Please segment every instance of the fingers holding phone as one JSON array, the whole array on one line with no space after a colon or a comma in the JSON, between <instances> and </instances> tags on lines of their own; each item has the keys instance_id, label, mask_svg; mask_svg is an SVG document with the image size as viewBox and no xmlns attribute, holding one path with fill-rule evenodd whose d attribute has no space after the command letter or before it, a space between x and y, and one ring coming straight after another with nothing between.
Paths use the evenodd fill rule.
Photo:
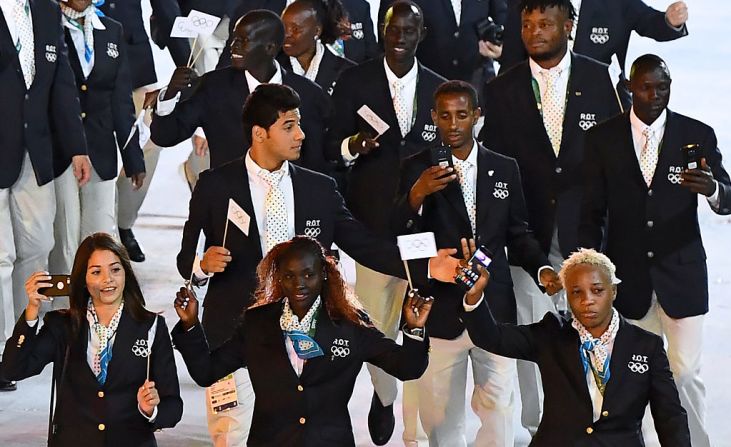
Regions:
<instances>
[{"instance_id":1,"label":"fingers holding phone","mask_svg":"<svg viewBox=\"0 0 731 447\"><path fill-rule=\"evenodd\" d=\"M28 299L28 304L26 308L26 320L31 321L37 319L39 309L44 301L50 301L53 299L43 293L55 287L55 285L52 281L54 277L47 272L41 271L32 274L25 283L25 288Z\"/></svg>"}]
</instances>

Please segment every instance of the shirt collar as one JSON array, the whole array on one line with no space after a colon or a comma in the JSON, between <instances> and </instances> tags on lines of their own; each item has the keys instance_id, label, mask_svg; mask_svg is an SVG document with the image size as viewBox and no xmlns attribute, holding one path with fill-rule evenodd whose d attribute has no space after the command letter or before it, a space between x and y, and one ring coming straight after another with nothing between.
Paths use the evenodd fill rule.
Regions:
<instances>
[{"instance_id":1,"label":"shirt collar","mask_svg":"<svg viewBox=\"0 0 731 447\"><path fill-rule=\"evenodd\" d=\"M645 128L649 127L652 132L656 135L661 134L665 126L667 118L667 108L662 111L662 112L654 122L648 126L648 125L638 118L634 111L634 107L632 107L630 111L629 116L630 122L632 127L637 133L642 134Z\"/></svg>"},{"instance_id":2,"label":"shirt collar","mask_svg":"<svg viewBox=\"0 0 731 447\"><path fill-rule=\"evenodd\" d=\"M276 69L274 75L265 83L276 84L282 84L283 80L282 70L278 62L275 59L274 61ZM253 92L256 87L262 83L247 71L244 71L247 84L249 87L249 91Z\"/></svg>"},{"instance_id":3,"label":"shirt collar","mask_svg":"<svg viewBox=\"0 0 731 447\"><path fill-rule=\"evenodd\" d=\"M571 51L567 50L564 56L558 64L550 69L544 69L536 62L531 58L529 58L529 64L531 71L533 77L537 79L541 72L559 69L563 72L570 70L571 66Z\"/></svg>"},{"instance_id":4,"label":"shirt collar","mask_svg":"<svg viewBox=\"0 0 731 447\"><path fill-rule=\"evenodd\" d=\"M470 152L468 156L465 160L461 160L456 157L452 155L454 163L458 162L464 163L470 166L477 166L477 162L478 146L476 141L473 137L473 144Z\"/></svg>"},{"instance_id":5,"label":"shirt collar","mask_svg":"<svg viewBox=\"0 0 731 447\"><path fill-rule=\"evenodd\" d=\"M403 77L399 78L390 68L384 56L383 62L387 79L389 83L389 86L393 86L394 83L398 80L404 84L408 84L413 81L417 78L418 68L418 63L416 59L414 59L414 63L410 70Z\"/></svg>"},{"instance_id":6,"label":"shirt collar","mask_svg":"<svg viewBox=\"0 0 731 447\"><path fill-rule=\"evenodd\" d=\"M104 30L107 29L95 12L94 14L90 14L86 17L91 19L92 27L97 30ZM62 22L64 26L70 29L80 29L75 25L62 13Z\"/></svg>"},{"instance_id":7,"label":"shirt collar","mask_svg":"<svg viewBox=\"0 0 731 447\"><path fill-rule=\"evenodd\" d=\"M256 177L260 177L261 171L268 172L267 170L259 166L251 157L250 150L246 152L245 161L245 165L250 178L253 176ZM274 172L284 171L283 178L290 175L289 170L289 161L285 160L279 170Z\"/></svg>"}]
</instances>

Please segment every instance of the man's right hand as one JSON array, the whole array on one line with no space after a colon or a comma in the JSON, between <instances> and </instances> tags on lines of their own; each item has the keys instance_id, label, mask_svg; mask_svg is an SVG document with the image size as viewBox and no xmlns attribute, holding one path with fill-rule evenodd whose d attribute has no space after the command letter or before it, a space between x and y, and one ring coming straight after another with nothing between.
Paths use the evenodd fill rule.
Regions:
<instances>
[{"instance_id":1,"label":"man's right hand","mask_svg":"<svg viewBox=\"0 0 731 447\"><path fill-rule=\"evenodd\" d=\"M477 263L477 270L480 275L479 278L471 289L466 292L465 297L465 302L469 305L474 305L478 303L489 281L490 275L487 269L479 263ZM471 268L469 261L477 249L476 244L474 239L467 240L466 238L461 239L461 243L463 258L462 264L459 268ZM455 272L459 274L459 269Z\"/></svg>"},{"instance_id":2,"label":"man's right hand","mask_svg":"<svg viewBox=\"0 0 731 447\"><path fill-rule=\"evenodd\" d=\"M373 138L363 132L359 132L359 133L351 137L348 142L348 148L351 154L351 155L362 154L364 155L369 153L375 148L379 147L379 143Z\"/></svg>"},{"instance_id":3,"label":"man's right hand","mask_svg":"<svg viewBox=\"0 0 731 447\"><path fill-rule=\"evenodd\" d=\"M423 204L424 200L427 196L444 189L451 182L458 178L453 167L448 167L432 166L424 170L412 187L409 194L409 204L414 211L418 211Z\"/></svg>"},{"instance_id":4,"label":"man's right hand","mask_svg":"<svg viewBox=\"0 0 731 447\"><path fill-rule=\"evenodd\" d=\"M200 264L202 269L205 274L219 273L224 271L228 264L232 259L230 251L220 246L211 246L206 251Z\"/></svg>"},{"instance_id":5,"label":"man's right hand","mask_svg":"<svg viewBox=\"0 0 731 447\"><path fill-rule=\"evenodd\" d=\"M193 80L195 80L197 76L194 70L188 67L179 67L175 69L168 85L162 100L168 100L176 96L177 93L187 88L191 87Z\"/></svg>"},{"instance_id":6,"label":"man's right hand","mask_svg":"<svg viewBox=\"0 0 731 447\"><path fill-rule=\"evenodd\" d=\"M198 311L199 303L193 291L185 287L181 287L179 291L176 293L176 297L174 303L174 307L183 325L183 330L188 330L196 324L198 323Z\"/></svg>"}]
</instances>

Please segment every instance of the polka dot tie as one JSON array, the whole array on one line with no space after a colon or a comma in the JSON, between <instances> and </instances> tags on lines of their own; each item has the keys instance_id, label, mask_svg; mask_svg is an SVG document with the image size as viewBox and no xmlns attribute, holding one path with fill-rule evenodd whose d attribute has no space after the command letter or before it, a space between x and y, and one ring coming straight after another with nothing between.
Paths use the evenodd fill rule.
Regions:
<instances>
[{"instance_id":1,"label":"polka dot tie","mask_svg":"<svg viewBox=\"0 0 731 447\"><path fill-rule=\"evenodd\" d=\"M544 78L546 87L542 100L542 111L544 126L548 134L555 155L558 156L560 150L562 135L563 116L564 112L563 107L562 98L559 98L558 89L556 85L562 70L558 69L542 70L540 75Z\"/></svg>"},{"instance_id":2,"label":"polka dot tie","mask_svg":"<svg viewBox=\"0 0 731 447\"><path fill-rule=\"evenodd\" d=\"M404 92L405 87L404 83L397 79L393 84L394 95L393 100L394 109L396 113L402 137L404 136L410 131L411 118L406 105L406 100Z\"/></svg>"},{"instance_id":3,"label":"polka dot tie","mask_svg":"<svg viewBox=\"0 0 731 447\"><path fill-rule=\"evenodd\" d=\"M469 174L470 164L464 160L454 159L454 168L457 173L465 205L473 234L476 234L476 202L474 189L470 187L470 183L467 177Z\"/></svg>"},{"instance_id":4,"label":"polka dot tie","mask_svg":"<svg viewBox=\"0 0 731 447\"><path fill-rule=\"evenodd\" d=\"M267 252L277 244L289 240L288 223L284 194L279 185L284 174L284 170L280 170L272 172L262 170L259 175L270 187L265 198L265 243Z\"/></svg>"},{"instance_id":5,"label":"polka dot tie","mask_svg":"<svg viewBox=\"0 0 731 447\"><path fill-rule=\"evenodd\" d=\"M640 156L640 167L647 186L649 187L652 182L658 159L658 143L650 127L645 127L642 134L644 139L644 144Z\"/></svg>"},{"instance_id":6,"label":"polka dot tie","mask_svg":"<svg viewBox=\"0 0 731 447\"><path fill-rule=\"evenodd\" d=\"M30 7L29 0L15 0L15 18L18 34L15 47L19 57L24 79L27 89L29 89L33 81L35 74L34 37L30 13Z\"/></svg>"}]
</instances>

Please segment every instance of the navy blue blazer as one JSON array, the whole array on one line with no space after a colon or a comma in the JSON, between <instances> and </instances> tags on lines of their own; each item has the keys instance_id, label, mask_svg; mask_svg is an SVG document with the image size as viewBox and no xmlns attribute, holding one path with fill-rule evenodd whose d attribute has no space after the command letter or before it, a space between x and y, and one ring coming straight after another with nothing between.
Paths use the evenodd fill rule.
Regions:
<instances>
[{"instance_id":1,"label":"navy blue blazer","mask_svg":"<svg viewBox=\"0 0 731 447\"><path fill-rule=\"evenodd\" d=\"M128 50L133 89L155 83L157 79L152 52L149 42L150 38L162 49L167 47L177 67L186 66L191 51L188 39L169 37L176 17L181 15L180 8L176 0L150 0L152 11L150 22L151 37L147 35L143 21L142 6L142 0L109 0L99 7L105 14L121 23L124 29L124 37Z\"/></svg>"},{"instance_id":2,"label":"navy blue blazer","mask_svg":"<svg viewBox=\"0 0 731 447\"><path fill-rule=\"evenodd\" d=\"M478 245L483 245L495 256L488 268L491 275L486 291L486 295L500 322L516 322L516 307L508 261L506 255L506 245L515 256L513 261L522 266L535 279L541 266L550 265L527 223L528 216L523 195L519 169L515 160L490 151L478 145L477 164L476 213L476 234L473 235L459 182L455 180L443 190L426 197L421 210L421 214L414 212L408 202L409 192L423 171L432 165L430 151L426 150L404 161L401 173L401 182L397 204L393 218L394 230L399 234L425 232L434 232L438 248L460 248L460 238L475 238ZM463 334L464 326L461 320L461 312L464 290L460 285L431 281L423 293L436 297L433 309L438 318L430 318L426 324L431 336L446 339L453 339Z\"/></svg>"},{"instance_id":3,"label":"navy blue blazer","mask_svg":"<svg viewBox=\"0 0 731 447\"><path fill-rule=\"evenodd\" d=\"M251 218L248 236L230 226L226 240L226 248L231 251L232 260L223 273L215 273L209 282L205 299L202 322L212 347L218 347L233 334L237 317L249 306L256 287L256 267L263 257L260 241L260 229L257 228L244 156L220 167L203 173L191 197L189 217L184 226L180 252L177 257L178 272L186 279L190 277L199 233L203 231L207 246L222 245L229 199L233 199ZM404 278L405 274L397 247L387 240L377 237L351 215L337 189L333 178L290 164L295 204L295 234L316 237L325 248L330 248L334 242L358 262L380 272ZM420 277L426 278L426 270L421 271L414 267Z\"/></svg>"},{"instance_id":4,"label":"navy blue blazer","mask_svg":"<svg viewBox=\"0 0 731 447\"><path fill-rule=\"evenodd\" d=\"M117 164L117 148L120 149L126 177L145 171L143 154L136 134L129 142L125 150L121 150L124 146L136 117L132 96L132 89L125 45L123 41L122 28L118 22L106 17L100 18L106 29L94 29L94 66L88 78L85 77L69 31L65 28L65 38L70 51L69 59L76 81L90 160L95 170L102 180L110 180L117 176L119 170ZM70 164L70 160L56 155L54 162L55 176L61 175ZM62 131L54 135L54 140L65 139L66 133Z\"/></svg>"},{"instance_id":5,"label":"navy blue blazer","mask_svg":"<svg viewBox=\"0 0 731 447\"><path fill-rule=\"evenodd\" d=\"M85 318L76 339L71 338L71 321L66 311L54 311L46 314L42 328L27 326L24 312L16 324L12 336L7 340L3 357L2 368L4 376L11 380L20 380L40 374L48 363L54 362L54 378L57 382L57 397L54 415L54 433L49 441L50 446L156 447L154 432L162 428L174 427L181 420L183 407L171 341L163 318L158 318L150 366L150 380L154 381L160 397L156 419L151 423L138 411L137 392L146 379L147 357L139 355L146 349L147 337L154 320L136 321L125 308L119 322L105 384L101 386L87 363L88 325ZM69 352L64 381L60 383L67 345Z\"/></svg>"},{"instance_id":6,"label":"navy blue blazer","mask_svg":"<svg viewBox=\"0 0 731 447\"><path fill-rule=\"evenodd\" d=\"M361 131L373 134L371 126L356 113L365 104L391 127L378 138L379 147L367 155L360 155L355 161L349 174L346 200L349 208L357 219L363 222L371 229L383 235L391 235L390 223L391 213L398 188L401 161L417 153L438 139L438 132L430 117L433 106L433 92L446 80L419 63L413 127L406 136L402 138L385 71L383 56L343 71L332 95L336 118L333 122L328 136L328 157L333 160L341 160L341 144L343 140Z\"/></svg>"},{"instance_id":7,"label":"navy blue blazer","mask_svg":"<svg viewBox=\"0 0 731 447\"><path fill-rule=\"evenodd\" d=\"M585 373L579 353L580 339L570 320L548 312L541 321L530 325L497 324L484 300L473 312L463 312L463 318L471 339L480 348L502 356L535 362L541 373L544 396L543 416L537 431L530 444L531 447L575 446L580 447L645 447L641 430L642 420L649 402L660 443L665 446L682 447L691 445L686 412L682 407L661 338L627 322L621 317L610 360L610 378L606 385L600 417L597 421L593 422L593 409Z\"/></svg>"},{"instance_id":8,"label":"navy blue blazer","mask_svg":"<svg viewBox=\"0 0 731 447\"><path fill-rule=\"evenodd\" d=\"M603 249L617 266L617 274L621 281L615 306L627 318L640 319L648 312L654 290L664 311L674 319L704 314L708 311L708 282L706 260L697 214L698 201L706 202L705 197L692 192L679 184L679 174L685 168L681 146L697 143L702 146L704 155L718 184L720 205L714 212L724 215L731 214L731 181L723 165L714 130L698 121L668 110L667 121L655 173L649 189L643 178L633 144L629 112L615 117L591 129L587 134L585 165L585 193L582 204L578 243L583 246Z\"/></svg>"},{"instance_id":9,"label":"navy blue blazer","mask_svg":"<svg viewBox=\"0 0 731 447\"><path fill-rule=\"evenodd\" d=\"M546 254L549 250L554 230L557 224L561 252L565 258L577 247L577 232L579 221L579 211L583 187L582 163L584 154L584 137L586 129L620 112L616 95L605 65L578 54L571 54L571 66L564 117L562 140L558 158L554 153L541 116L531 84L532 74L527 60L487 84L484 91L485 123L480 135L481 142L489 149L516 159L520 168L524 192L529 214L529 223Z\"/></svg>"},{"instance_id":10,"label":"navy blue blazer","mask_svg":"<svg viewBox=\"0 0 731 447\"><path fill-rule=\"evenodd\" d=\"M411 380L420 377L428 365L429 337L420 342L405 336L401 347L372 326L363 326L344 321L331 320L327 312L321 309L318 315L314 338L326 355L306 361L301 376L297 376L290 362L285 346L285 340L279 322L282 310L281 301L249 309L245 313L232 337L221 346L210 353L202 327L198 325L189 331L184 331L180 322L173 328L172 335L176 347L182 354L191 376L201 386L206 386L242 367L247 366L256 397L250 435L247 442L248 446L281 446L326 447L354 446L353 430L347 406L352 394L356 379L365 361L375 365L401 380Z\"/></svg>"},{"instance_id":11,"label":"navy blue blazer","mask_svg":"<svg viewBox=\"0 0 731 447\"><path fill-rule=\"evenodd\" d=\"M685 25L678 30L672 29L665 19L665 12L657 10L649 6L642 0L582 0L573 51L610 65L612 55L616 54L622 70L624 69L628 47L632 31L642 36L651 38L657 41L670 41L687 35L688 31ZM508 0L508 10L503 51L500 61L501 65L501 73L527 59L527 54L521 38L521 17L518 8L519 0Z\"/></svg>"},{"instance_id":12,"label":"navy blue blazer","mask_svg":"<svg viewBox=\"0 0 731 447\"><path fill-rule=\"evenodd\" d=\"M414 0L422 9L427 30L424 41L419 44L417 55L420 62L445 78L471 81L473 73L485 63L491 60L480 55L478 47L479 38L476 28L476 23L490 16L496 23L504 24L506 16L506 0L462 0L460 24L457 25L451 0Z\"/></svg>"},{"instance_id":13,"label":"navy blue blazer","mask_svg":"<svg viewBox=\"0 0 731 447\"><path fill-rule=\"evenodd\" d=\"M53 161L55 152L60 158L70 161L74 155L85 155L87 151L76 88L72 71L69 65L68 55L61 23L61 12L57 3L46 0L33 0L30 4L33 25L36 75L30 89L26 88L18 55L5 22L14 18L3 17L0 10L0 101L4 112L2 132L0 132L0 166L0 188L10 188L19 177L24 156L28 151L38 185L43 185L54 179ZM51 135L55 132L63 132L64 137L55 147Z\"/></svg>"},{"instance_id":14,"label":"navy blue blazer","mask_svg":"<svg viewBox=\"0 0 731 447\"><path fill-rule=\"evenodd\" d=\"M199 82L188 99L179 101L171 114L164 116L154 114L151 126L151 138L158 146L171 147L191 137L198 127L202 127L208 140L210 153L211 167L217 167L244 155L250 144L249 137L245 136L241 117L242 109L249 92L244 70L228 67L212 71L201 77ZM329 97L316 83L282 68L283 84L290 86L298 93L301 99L300 113L302 129L305 135L300 158L296 163L319 172L327 173L331 171L333 164L325 160L323 149L325 135L331 116L331 102Z\"/></svg>"}]
</instances>

